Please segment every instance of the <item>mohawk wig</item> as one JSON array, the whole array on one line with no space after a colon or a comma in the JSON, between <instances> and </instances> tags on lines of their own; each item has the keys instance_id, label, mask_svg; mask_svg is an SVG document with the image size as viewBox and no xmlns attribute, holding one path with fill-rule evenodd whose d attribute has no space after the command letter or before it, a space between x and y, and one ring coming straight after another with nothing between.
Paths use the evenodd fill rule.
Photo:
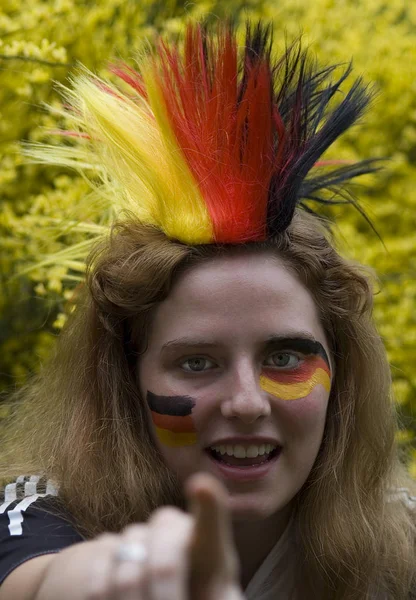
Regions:
<instances>
[{"instance_id":1,"label":"mohawk wig","mask_svg":"<svg viewBox=\"0 0 416 600\"><path fill-rule=\"evenodd\" d=\"M207 243L240 243L264 240L283 231L290 225L297 204L311 210L304 202L308 200L330 203L347 201L341 185L349 179L378 169L372 160L341 166L336 162L318 162L321 156L333 142L361 116L372 95L360 78L354 81L347 94L341 96L340 87L351 71L350 64L338 79L332 80L336 65L319 70L298 41L288 48L279 60L272 62L272 31L270 26L247 24L245 45L240 56L233 27L220 25L214 35L201 25L187 25L183 50L159 40L155 51L139 58L138 71L122 63L110 65L110 70L127 85L116 87L100 79L85 69L72 80L72 90L64 88L64 95L71 106L66 111L76 125L76 131L61 132L79 138L79 146L32 147L27 153L41 161L75 167L82 170L93 168L100 174L102 192L112 210L127 209L141 221L159 228L170 238L192 245ZM338 91L340 96L338 104L334 97Z\"/></svg>"}]
</instances>

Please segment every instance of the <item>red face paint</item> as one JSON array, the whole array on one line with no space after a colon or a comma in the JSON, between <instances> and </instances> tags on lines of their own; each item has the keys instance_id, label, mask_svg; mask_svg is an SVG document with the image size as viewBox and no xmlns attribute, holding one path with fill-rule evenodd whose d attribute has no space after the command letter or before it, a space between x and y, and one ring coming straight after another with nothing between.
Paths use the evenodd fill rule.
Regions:
<instances>
[{"instance_id":1,"label":"red face paint","mask_svg":"<svg viewBox=\"0 0 416 600\"><path fill-rule=\"evenodd\" d=\"M147 393L147 400L151 413L153 423L155 427L156 434L160 442L168 446L177 447L196 444L196 432L191 414L192 409L195 405L195 401L191 398L187 396L159 396L149 391Z\"/></svg>"},{"instance_id":2,"label":"red face paint","mask_svg":"<svg viewBox=\"0 0 416 600\"><path fill-rule=\"evenodd\" d=\"M304 354L298 366L289 368L266 366L263 367L260 379L260 385L262 389L283 400L293 400L305 397L309 394L316 385L321 384L329 393L331 382L330 375L329 360L323 346L318 342L301 338L291 339L282 339L278 342L282 349L282 354L288 353L293 350Z\"/></svg>"}]
</instances>

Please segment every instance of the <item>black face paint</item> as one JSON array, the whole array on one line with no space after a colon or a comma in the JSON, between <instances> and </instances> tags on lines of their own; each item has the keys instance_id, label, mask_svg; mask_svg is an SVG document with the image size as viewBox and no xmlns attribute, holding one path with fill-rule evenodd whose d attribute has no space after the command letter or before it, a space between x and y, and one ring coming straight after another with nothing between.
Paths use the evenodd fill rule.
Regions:
<instances>
[{"instance_id":1,"label":"black face paint","mask_svg":"<svg viewBox=\"0 0 416 600\"><path fill-rule=\"evenodd\" d=\"M151 411L154 412L165 415L178 416L185 416L190 415L195 404L195 400L188 396L165 396L157 395L149 391L147 393L147 401Z\"/></svg>"},{"instance_id":2,"label":"black face paint","mask_svg":"<svg viewBox=\"0 0 416 600\"><path fill-rule=\"evenodd\" d=\"M286 337L274 336L268 340L267 347L277 351L282 350L291 350L299 352L305 355L316 355L321 357L327 364L330 369L330 362L327 354L322 344L318 341L302 337Z\"/></svg>"},{"instance_id":3,"label":"black face paint","mask_svg":"<svg viewBox=\"0 0 416 600\"><path fill-rule=\"evenodd\" d=\"M195 400L188 396L161 396L148 391L147 394L147 401L151 411L152 419L158 439L164 444L168 446L175 447L190 445L196 443L196 431L191 414L192 410L195 405Z\"/></svg>"}]
</instances>

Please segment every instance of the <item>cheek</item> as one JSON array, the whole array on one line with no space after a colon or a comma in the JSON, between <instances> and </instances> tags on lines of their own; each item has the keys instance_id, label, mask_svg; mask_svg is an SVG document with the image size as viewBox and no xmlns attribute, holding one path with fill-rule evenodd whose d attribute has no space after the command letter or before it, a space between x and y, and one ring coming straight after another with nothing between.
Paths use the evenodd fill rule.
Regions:
<instances>
[{"instance_id":1,"label":"cheek","mask_svg":"<svg viewBox=\"0 0 416 600\"><path fill-rule=\"evenodd\" d=\"M285 442L287 447L284 456L284 465L292 481L296 481L300 489L310 474L319 452L324 434L329 394L320 386L316 386L309 395L301 399L293 401L280 401L276 410L281 424Z\"/></svg>"},{"instance_id":2,"label":"cheek","mask_svg":"<svg viewBox=\"0 0 416 600\"><path fill-rule=\"evenodd\" d=\"M165 463L176 475L181 482L185 482L190 476L202 467L200 463L202 457L200 445L199 432L204 426L208 418L207 403L200 398L192 398L194 404L190 415L179 417L175 417L158 414L154 411L148 410L155 443L161 454Z\"/></svg>"},{"instance_id":3,"label":"cheek","mask_svg":"<svg viewBox=\"0 0 416 600\"><path fill-rule=\"evenodd\" d=\"M198 467L198 462L200 453L195 445L191 445L179 447L169 447L163 444L156 442L165 463L176 475L183 483L189 476L193 474Z\"/></svg>"},{"instance_id":4,"label":"cheek","mask_svg":"<svg viewBox=\"0 0 416 600\"><path fill-rule=\"evenodd\" d=\"M281 411L285 413L290 420L299 425L302 429L306 429L321 421L325 418L329 395L327 391L319 385L314 387L310 393L304 397L292 401L280 402Z\"/></svg>"},{"instance_id":5,"label":"cheek","mask_svg":"<svg viewBox=\"0 0 416 600\"><path fill-rule=\"evenodd\" d=\"M193 419L191 415L183 416L174 416L161 414L151 411L151 416L153 432L159 443L170 448L176 448L180 447L191 446L195 444L197 440L197 435Z\"/></svg>"},{"instance_id":6,"label":"cheek","mask_svg":"<svg viewBox=\"0 0 416 600\"><path fill-rule=\"evenodd\" d=\"M313 448L321 442L324 428L326 412L331 385L330 372L328 365L321 357L312 357L311 359L305 360L301 367L292 371L282 371L264 368L260 378L260 387L268 393L276 397L280 414L285 426L288 438L303 446L307 445Z\"/></svg>"},{"instance_id":7,"label":"cheek","mask_svg":"<svg viewBox=\"0 0 416 600\"><path fill-rule=\"evenodd\" d=\"M293 461L293 465L299 465L304 464L306 468L310 468L315 459L321 444L325 427L326 415L329 397L328 392L321 386L319 385L314 388L310 394L303 398L293 401L280 401L276 409L279 415L279 419L282 425L289 453L289 460Z\"/></svg>"},{"instance_id":8,"label":"cheek","mask_svg":"<svg viewBox=\"0 0 416 600\"><path fill-rule=\"evenodd\" d=\"M148 410L151 431L153 434L154 442L161 454L165 463L176 475L180 481L184 482L195 470L195 464L197 460L198 450L198 437L194 422L193 414L183 417L174 417L167 415L160 415L154 411Z\"/></svg>"},{"instance_id":9,"label":"cheek","mask_svg":"<svg viewBox=\"0 0 416 600\"><path fill-rule=\"evenodd\" d=\"M295 453L304 452L316 453L322 439L331 385L330 371L327 363L321 356L314 356L304 361L299 368L287 371L264 367L260 377L260 387L265 391L276 398L276 409L284 427L289 445Z\"/></svg>"},{"instance_id":10,"label":"cheek","mask_svg":"<svg viewBox=\"0 0 416 600\"><path fill-rule=\"evenodd\" d=\"M147 404L149 409L153 432L158 442L163 446L170 448L175 448L195 445L197 438L192 412L195 405L195 400L189 396L168 396L156 394L148 390L146 396Z\"/></svg>"},{"instance_id":11,"label":"cheek","mask_svg":"<svg viewBox=\"0 0 416 600\"><path fill-rule=\"evenodd\" d=\"M273 395L282 400L291 401L303 399L311 394L316 387L322 387L329 394L331 382L329 369L327 364L322 358L318 357L305 361L301 367L291 371L280 371L276 369L263 368L260 378L260 387L268 393Z\"/></svg>"},{"instance_id":12,"label":"cheek","mask_svg":"<svg viewBox=\"0 0 416 600\"><path fill-rule=\"evenodd\" d=\"M198 444L198 430L203 422L210 404L200 398L196 398L188 396L161 396L148 391L146 396L152 430L155 438L161 450L164 448L173 449L192 448Z\"/></svg>"}]
</instances>

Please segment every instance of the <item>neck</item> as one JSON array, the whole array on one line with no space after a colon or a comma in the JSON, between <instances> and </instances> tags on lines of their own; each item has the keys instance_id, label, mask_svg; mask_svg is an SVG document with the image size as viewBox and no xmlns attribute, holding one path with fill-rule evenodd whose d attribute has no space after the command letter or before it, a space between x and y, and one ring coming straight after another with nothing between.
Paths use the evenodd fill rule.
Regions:
<instances>
[{"instance_id":1,"label":"neck","mask_svg":"<svg viewBox=\"0 0 416 600\"><path fill-rule=\"evenodd\" d=\"M233 523L234 541L240 561L241 575L240 580L243 589L245 589L254 575L283 533L290 519L291 509L290 505L268 518L260 521L237 521Z\"/></svg>"}]
</instances>

